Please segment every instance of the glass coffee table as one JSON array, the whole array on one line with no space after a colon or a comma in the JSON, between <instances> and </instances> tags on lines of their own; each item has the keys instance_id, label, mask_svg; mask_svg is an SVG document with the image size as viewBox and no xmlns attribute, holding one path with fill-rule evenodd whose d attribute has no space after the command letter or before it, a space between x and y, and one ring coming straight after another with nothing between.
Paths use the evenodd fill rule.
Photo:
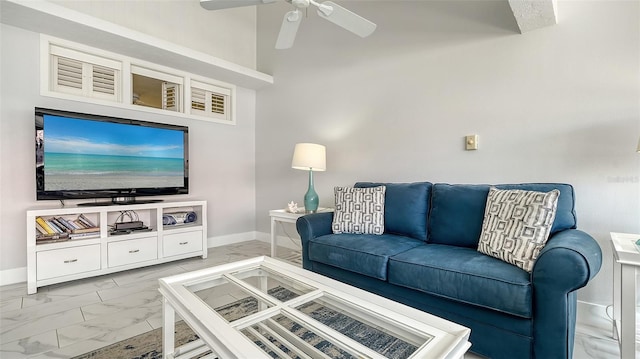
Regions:
<instances>
[{"instance_id":1,"label":"glass coffee table","mask_svg":"<svg viewBox=\"0 0 640 359\"><path fill-rule=\"evenodd\" d=\"M468 341L470 330L462 326L278 260L267 257L259 257L159 279L159 289L163 296L163 358L372 358L463 358L470 345ZM176 313L200 338L175 349L174 337Z\"/></svg>"}]
</instances>

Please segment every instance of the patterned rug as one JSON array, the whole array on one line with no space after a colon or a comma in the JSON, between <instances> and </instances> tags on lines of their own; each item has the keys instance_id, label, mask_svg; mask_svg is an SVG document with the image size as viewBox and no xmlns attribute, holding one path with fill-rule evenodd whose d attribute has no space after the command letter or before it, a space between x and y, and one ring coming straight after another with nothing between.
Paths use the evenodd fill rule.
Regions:
<instances>
[{"instance_id":1,"label":"patterned rug","mask_svg":"<svg viewBox=\"0 0 640 359\"><path fill-rule=\"evenodd\" d=\"M315 302L310 302L297 309L328 326L343 333L353 339L389 358L396 358L400 359L409 357L417 348L376 328L353 319L328 307ZM79 356L71 359L162 359L162 329L159 328ZM278 315L272 319L280 325L332 358L355 358L349 354L286 316ZM215 309L229 322L257 311L258 303L254 298L246 298ZM257 338L249 331L245 330L245 334L273 358L282 357L268 347L274 345L290 358L298 357L286 347L279 343L277 339L264 332L262 338ZM176 347L198 339L198 336L182 321L178 321L176 325L175 333ZM269 291L271 295L282 301L292 298L296 295L285 288L279 287ZM265 345L264 338L271 342Z\"/></svg>"}]
</instances>

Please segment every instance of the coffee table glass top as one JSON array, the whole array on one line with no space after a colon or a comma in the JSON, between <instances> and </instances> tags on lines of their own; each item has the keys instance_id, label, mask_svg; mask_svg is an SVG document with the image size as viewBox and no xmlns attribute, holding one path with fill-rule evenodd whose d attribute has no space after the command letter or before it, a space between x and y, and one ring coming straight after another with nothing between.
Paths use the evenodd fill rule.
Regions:
<instances>
[{"instance_id":1,"label":"coffee table glass top","mask_svg":"<svg viewBox=\"0 0 640 359\"><path fill-rule=\"evenodd\" d=\"M468 348L468 329L421 312L408 309L409 316L395 310L408 308L304 270L268 258L261 261L247 261L246 265L232 266L205 274L179 280L165 288L165 279L161 280L161 291L166 298L174 298L168 290L174 286L178 295L174 306L179 314L184 317L197 312L193 319L204 323L202 329L208 331L216 338L215 343L209 344L212 349L222 347L226 336L231 344L238 344L238 334L246 340L246 344L237 348L224 348L234 353L252 346L263 353L265 358L375 358L390 357L399 358L422 357L426 353L431 353L444 344L443 339L455 338L453 352L464 351ZM444 329L431 326L423 321L434 318L459 332L453 336ZM215 325L220 319L227 325ZM178 311L185 303L185 312ZM214 317L208 317L207 313L215 313Z\"/></svg>"},{"instance_id":2,"label":"coffee table glass top","mask_svg":"<svg viewBox=\"0 0 640 359\"><path fill-rule=\"evenodd\" d=\"M281 356L286 353L296 353L295 357L305 357L298 347L302 345L306 350L339 358L357 358L365 348L383 355L393 353L393 357L399 358L408 357L421 346L429 342L434 336L407 328L360 305L352 303L330 294L321 292L316 288L260 265L256 267L227 273L195 283L189 284L186 288L198 297L227 322L232 323L275 307L281 308L273 311L267 317L247 326L241 325L239 331L269 355ZM329 338L345 335L360 345L347 345Z\"/></svg>"},{"instance_id":3,"label":"coffee table glass top","mask_svg":"<svg viewBox=\"0 0 640 359\"><path fill-rule=\"evenodd\" d=\"M191 284L186 286L187 289L201 299L204 303L227 321L232 322L243 318L300 296L317 289L262 267L256 267L221 275L215 278L209 278L201 282Z\"/></svg>"}]
</instances>

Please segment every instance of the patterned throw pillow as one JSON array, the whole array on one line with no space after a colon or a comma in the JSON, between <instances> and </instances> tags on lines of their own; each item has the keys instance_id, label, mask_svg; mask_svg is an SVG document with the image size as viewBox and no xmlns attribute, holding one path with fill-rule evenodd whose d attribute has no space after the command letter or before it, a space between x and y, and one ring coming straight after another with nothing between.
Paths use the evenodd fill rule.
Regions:
<instances>
[{"instance_id":1,"label":"patterned throw pillow","mask_svg":"<svg viewBox=\"0 0 640 359\"><path fill-rule=\"evenodd\" d=\"M490 188L487 200L478 251L517 266L531 273L536 259L548 240L550 230L554 221L560 192L556 190L545 192L518 190L499 190L495 188Z\"/></svg>"},{"instance_id":2,"label":"patterned throw pillow","mask_svg":"<svg viewBox=\"0 0 640 359\"><path fill-rule=\"evenodd\" d=\"M340 187L334 187L335 201L335 208L332 226L333 233L375 234L380 235L384 233L384 218L385 196L386 186L378 186L380 187L362 188Z\"/></svg>"}]
</instances>

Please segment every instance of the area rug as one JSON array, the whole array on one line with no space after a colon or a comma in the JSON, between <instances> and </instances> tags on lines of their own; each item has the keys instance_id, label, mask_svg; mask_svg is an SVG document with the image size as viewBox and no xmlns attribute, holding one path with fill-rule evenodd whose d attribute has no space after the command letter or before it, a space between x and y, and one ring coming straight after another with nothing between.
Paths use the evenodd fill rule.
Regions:
<instances>
[{"instance_id":1,"label":"area rug","mask_svg":"<svg viewBox=\"0 0 640 359\"><path fill-rule=\"evenodd\" d=\"M345 334L351 338L387 357L400 359L409 357L417 348L376 328L360 322L320 304L313 302L301 306L299 310L328 326ZM71 359L162 359L162 329L159 328L79 356ZM335 346L288 317L280 315L273 318L277 323L330 357L335 358L353 358L350 354ZM259 303L253 298L246 298L215 309L229 322L257 312ZM245 334L272 357L276 358L280 356L268 347L274 345L289 357L296 358L296 354L291 352L275 338L266 334L259 338L246 330ZM176 323L175 335L176 347L198 339L197 335L184 322L180 321ZM271 295L283 302L297 295L281 286L269 291ZM266 343L265 339L271 342Z\"/></svg>"}]
</instances>

